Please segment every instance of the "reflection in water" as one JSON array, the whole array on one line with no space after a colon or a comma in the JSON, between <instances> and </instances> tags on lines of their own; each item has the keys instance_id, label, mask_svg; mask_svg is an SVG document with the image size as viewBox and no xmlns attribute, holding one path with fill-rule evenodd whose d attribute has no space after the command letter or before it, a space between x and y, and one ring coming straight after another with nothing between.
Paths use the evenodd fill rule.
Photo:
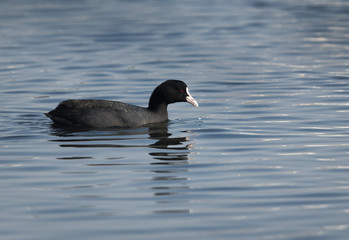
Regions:
<instances>
[{"instance_id":1,"label":"reflection in water","mask_svg":"<svg viewBox=\"0 0 349 240\"><path fill-rule=\"evenodd\" d=\"M190 188L188 185L189 178L185 176L188 171L187 167L190 153L191 144L185 144L191 140L187 136L179 137L171 137L172 135L168 130L168 122L145 127L132 129L108 129L105 131L98 131L82 129L70 129L58 127L52 124L52 135L62 137L51 141L60 143L60 147L81 148L91 149L92 148L110 148L127 149L125 148L143 149L140 153L146 152L156 161L149 163L146 171L156 174L150 178L149 184L149 188L153 193L156 209L152 211L155 214L183 214L190 213L190 209L187 209L188 201L187 193ZM137 165L133 163L125 163L115 162L113 163L92 163L86 164L87 166L96 167L124 166ZM76 157L61 157L60 160L87 159L92 159L92 157L86 156L78 156ZM127 158L127 156L113 158L113 160L117 160ZM150 139L151 143L145 144ZM148 151L151 149L157 150L155 151ZM181 208L179 206L186 206Z\"/></svg>"},{"instance_id":2,"label":"reflection in water","mask_svg":"<svg viewBox=\"0 0 349 240\"><path fill-rule=\"evenodd\" d=\"M187 137L177 137L171 138L172 134L168 132L168 127L167 123L161 123L159 124L155 124L145 128L127 129L110 129L107 131L88 131L85 129L70 129L58 127L52 124L52 135L63 137L65 139L56 139L50 141L57 142L62 142L61 147L88 148L143 148L145 147L168 150L176 150L170 152L166 151L160 152L149 152L150 156L157 160L170 161L188 161L189 148L190 149L192 145L188 144L184 146L182 144L191 140ZM143 140L147 138L141 136L148 133L148 139L157 140L155 143L147 144L120 144L110 143L110 142L128 140ZM107 142L109 143L98 143L100 142Z\"/></svg>"},{"instance_id":3,"label":"reflection in water","mask_svg":"<svg viewBox=\"0 0 349 240\"><path fill-rule=\"evenodd\" d=\"M190 187L188 186L189 178L184 176L188 171L187 167L185 165L188 163L191 144L182 145L183 143L188 142L190 138L184 137L171 137L172 133L168 133L167 125L160 131L151 127L149 133L151 139L159 140L148 147L163 150L149 153L153 158L160 161L153 162L152 165L156 168L151 171L157 174L152 179L153 183L151 189L153 191L156 198L155 202L159 208L153 211L154 214L186 214L190 213L190 209L187 208L189 202L187 194ZM175 168L167 166L163 167L159 165L181 165ZM157 168L153 165L157 165ZM186 206L183 208L180 206Z\"/></svg>"}]
</instances>

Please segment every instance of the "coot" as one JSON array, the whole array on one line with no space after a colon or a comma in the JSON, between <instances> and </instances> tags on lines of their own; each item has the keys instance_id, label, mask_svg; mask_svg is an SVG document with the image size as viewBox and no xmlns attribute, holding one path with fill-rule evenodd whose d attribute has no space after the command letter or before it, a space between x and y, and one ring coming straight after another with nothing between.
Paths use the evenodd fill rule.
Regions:
<instances>
[{"instance_id":1,"label":"coot","mask_svg":"<svg viewBox=\"0 0 349 240\"><path fill-rule=\"evenodd\" d=\"M151 96L149 102L148 107L141 107L117 101L99 100L91 100L87 99L83 100L67 100L62 102L53 110L45 114L48 117L52 119L54 123L61 125L95 128L118 127L135 127L152 123L162 122L168 120L167 105L176 102L186 102L190 103L196 107L198 107L198 103L190 94L187 86L183 81L177 80L167 80L156 87Z\"/></svg>"}]
</instances>

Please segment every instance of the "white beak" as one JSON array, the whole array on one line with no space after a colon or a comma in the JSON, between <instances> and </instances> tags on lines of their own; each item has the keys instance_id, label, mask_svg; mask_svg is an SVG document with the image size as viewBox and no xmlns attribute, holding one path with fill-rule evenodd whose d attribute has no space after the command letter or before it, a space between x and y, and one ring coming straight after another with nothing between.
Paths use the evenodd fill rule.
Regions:
<instances>
[{"instance_id":1,"label":"white beak","mask_svg":"<svg viewBox=\"0 0 349 240\"><path fill-rule=\"evenodd\" d=\"M186 97L186 101L196 107L199 107L199 105L195 99L193 98L189 92L188 86L186 89L186 92L188 96Z\"/></svg>"}]
</instances>

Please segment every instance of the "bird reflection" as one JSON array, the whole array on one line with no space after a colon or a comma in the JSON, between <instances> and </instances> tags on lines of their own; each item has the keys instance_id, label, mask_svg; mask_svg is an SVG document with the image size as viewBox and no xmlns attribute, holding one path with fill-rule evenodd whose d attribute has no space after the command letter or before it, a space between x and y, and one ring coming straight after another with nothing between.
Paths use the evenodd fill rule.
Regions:
<instances>
[{"instance_id":1,"label":"bird reflection","mask_svg":"<svg viewBox=\"0 0 349 240\"><path fill-rule=\"evenodd\" d=\"M192 145L184 143L191 141L188 137L171 137L172 135L168 130L168 122L154 124L147 127L130 129L124 129L120 128L116 129L94 130L89 129L63 128L61 126L51 125L51 134L56 136L65 137L60 139L50 140L56 142L61 142L60 147L87 148L145 148L145 147L157 149L163 149L164 151L149 152L147 153L156 160L165 161L162 163L172 164L169 162L178 161L189 161L189 150ZM129 136L134 136L135 141L141 139L143 134L148 134L148 139L156 140L157 141L148 145L132 144L116 144L116 142L122 142L122 140L133 140Z\"/></svg>"},{"instance_id":2,"label":"bird reflection","mask_svg":"<svg viewBox=\"0 0 349 240\"><path fill-rule=\"evenodd\" d=\"M189 214L192 212L188 207L190 202L187 194L190 189L189 184L189 177L187 177L189 156L192 144L185 144L191 140L187 137L170 137L173 135L168 132L167 124L160 127L149 127L149 138L158 140L149 146L150 147L161 151L148 152L156 161L151 164L155 167L150 171L156 174L151 179L153 183L151 189L154 193L156 208L153 212L155 214ZM176 165L175 168L165 166L167 165Z\"/></svg>"},{"instance_id":3,"label":"bird reflection","mask_svg":"<svg viewBox=\"0 0 349 240\"><path fill-rule=\"evenodd\" d=\"M168 161L188 161L189 150L191 146L190 144L182 145L190 140L186 137L171 137L172 134L168 132L168 128L167 125L163 125L159 128L154 126L149 128L149 139L155 139L158 141L148 146L152 148L167 150L166 151L150 152L149 153L154 159L163 161L167 162ZM174 151L168 151L170 150L176 150Z\"/></svg>"},{"instance_id":4,"label":"bird reflection","mask_svg":"<svg viewBox=\"0 0 349 240\"><path fill-rule=\"evenodd\" d=\"M59 128L52 126L50 134L61 137L50 141L58 142L61 147L84 148L129 148L133 149L142 148L141 154L144 149L148 149L147 153L156 161L149 163L146 171L153 173L149 180L149 189L153 192L154 200L156 204L153 210L154 214L190 214L188 192L190 190L189 183L188 170L190 150L193 145L188 143L191 141L187 132L179 132L185 136L175 137L168 131L168 122L162 123L140 128L128 129L112 129L102 130L66 129ZM104 163L86 164L93 167L102 166L123 166L128 165L132 167L133 171L139 171L138 164L126 163L120 163L121 160L126 158L122 157L116 159L115 163ZM151 143L149 144L143 144L147 138Z\"/></svg>"}]
</instances>

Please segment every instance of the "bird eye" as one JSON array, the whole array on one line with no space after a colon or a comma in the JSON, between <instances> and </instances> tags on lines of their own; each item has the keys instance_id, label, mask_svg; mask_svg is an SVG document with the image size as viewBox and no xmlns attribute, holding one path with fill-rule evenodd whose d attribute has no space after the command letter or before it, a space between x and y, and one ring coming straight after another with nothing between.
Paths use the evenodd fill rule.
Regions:
<instances>
[{"instance_id":1,"label":"bird eye","mask_svg":"<svg viewBox=\"0 0 349 240\"><path fill-rule=\"evenodd\" d=\"M184 93L184 89L180 89L180 92Z\"/></svg>"}]
</instances>

